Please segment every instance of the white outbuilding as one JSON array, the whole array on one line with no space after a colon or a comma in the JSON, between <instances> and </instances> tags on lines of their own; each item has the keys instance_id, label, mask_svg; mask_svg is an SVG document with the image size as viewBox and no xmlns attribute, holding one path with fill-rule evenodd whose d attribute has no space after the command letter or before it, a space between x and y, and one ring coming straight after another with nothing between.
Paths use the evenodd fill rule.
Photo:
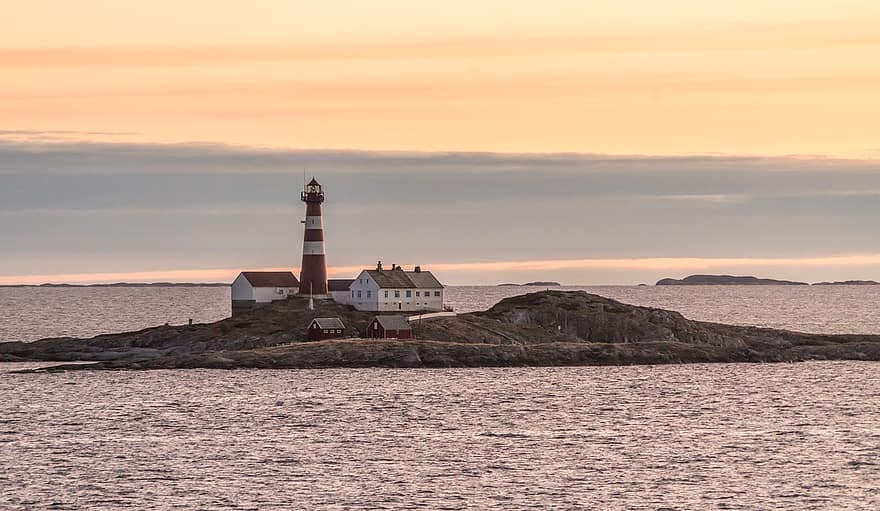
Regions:
<instances>
[{"instance_id":1,"label":"white outbuilding","mask_svg":"<svg viewBox=\"0 0 880 511\"><path fill-rule=\"evenodd\" d=\"M299 282L292 272L265 272L250 271L241 272L232 284L231 289L233 316L237 311L248 310L260 304L270 303L277 300L282 300L297 293L299 288Z\"/></svg>"},{"instance_id":2,"label":"white outbuilding","mask_svg":"<svg viewBox=\"0 0 880 511\"><path fill-rule=\"evenodd\" d=\"M350 292L350 287L354 280L355 279L328 279L328 291L334 301L338 303L348 303L348 299Z\"/></svg>"},{"instance_id":3,"label":"white outbuilding","mask_svg":"<svg viewBox=\"0 0 880 511\"><path fill-rule=\"evenodd\" d=\"M390 270L382 268L381 261L375 269L363 270L349 287L349 293L346 303L362 311L388 312L393 311L444 311L444 287L432 273L416 266L412 272L395 265Z\"/></svg>"}]
</instances>

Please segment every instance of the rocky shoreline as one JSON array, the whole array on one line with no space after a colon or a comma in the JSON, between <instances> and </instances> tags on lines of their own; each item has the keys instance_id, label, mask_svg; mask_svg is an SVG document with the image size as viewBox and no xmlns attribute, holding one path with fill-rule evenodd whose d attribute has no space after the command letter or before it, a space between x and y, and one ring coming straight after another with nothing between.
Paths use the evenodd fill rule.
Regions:
<instances>
[{"instance_id":1,"label":"rocky shoreline","mask_svg":"<svg viewBox=\"0 0 880 511\"><path fill-rule=\"evenodd\" d=\"M880 335L824 335L751 327L744 327L689 320L674 311L629 305L586 292L545 291L507 298L486 311L424 321L414 325L416 340L368 340L355 338L306 343L306 326L312 317L337 316L343 319L352 338L365 327L372 315L332 302L319 302L316 311L308 311L304 299L294 298L214 323L183 326L162 326L129 333L102 335L87 339L59 338L26 343L14 342L0 343L0 361L48 361L61 363L38 371L81 370L126 370L196 368L238 369L242 368L408 367L412 368L605 365L729 362L790 362L812 360L880 360ZM75 361L94 362L89 364L63 364Z\"/></svg>"}]
</instances>

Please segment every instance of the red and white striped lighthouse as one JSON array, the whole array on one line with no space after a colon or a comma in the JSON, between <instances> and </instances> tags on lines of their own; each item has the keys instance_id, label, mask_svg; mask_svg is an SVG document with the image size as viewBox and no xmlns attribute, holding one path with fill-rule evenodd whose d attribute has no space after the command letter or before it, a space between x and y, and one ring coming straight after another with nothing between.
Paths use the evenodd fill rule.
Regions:
<instances>
[{"instance_id":1,"label":"red and white striped lighthouse","mask_svg":"<svg viewBox=\"0 0 880 511\"><path fill-rule=\"evenodd\" d=\"M322 217L322 204L324 200L324 194L321 186L314 177L305 187L301 195L301 200L306 203L306 213L300 282L299 293L305 295L328 295L328 285Z\"/></svg>"}]
</instances>

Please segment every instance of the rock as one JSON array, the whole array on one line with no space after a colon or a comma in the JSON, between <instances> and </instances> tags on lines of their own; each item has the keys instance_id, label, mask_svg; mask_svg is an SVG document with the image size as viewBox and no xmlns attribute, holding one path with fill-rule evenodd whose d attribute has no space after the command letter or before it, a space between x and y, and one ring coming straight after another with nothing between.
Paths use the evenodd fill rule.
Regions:
<instances>
[{"instance_id":1,"label":"rock","mask_svg":"<svg viewBox=\"0 0 880 511\"><path fill-rule=\"evenodd\" d=\"M545 291L507 298L486 311L423 321L413 325L417 340L375 340L353 339L306 342L305 327L313 316L340 316L352 329L363 329L372 315L332 302L318 302L315 312L307 309L305 300L296 298L253 311L246 316L227 319L216 323L183 327L165 326L128 333L96 336L90 339L48 339L30 343L0 343L0 360L94 361L87 365L63 365L50 370L207 368L442 367L665 364L701 362L774 362L808 360L880 360L880 336L858 335L820 335L752 327L741 327L689 320L675 311L634 306L584 292Z\"/></svg>"}]
</instances>

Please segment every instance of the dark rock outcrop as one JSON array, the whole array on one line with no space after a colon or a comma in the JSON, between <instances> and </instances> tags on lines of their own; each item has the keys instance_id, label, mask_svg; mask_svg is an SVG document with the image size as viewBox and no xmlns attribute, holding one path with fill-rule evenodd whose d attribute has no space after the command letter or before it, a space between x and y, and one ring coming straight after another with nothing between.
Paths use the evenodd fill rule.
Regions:
<instances>
[{"instance_id":1,"label":"dark rock outcrop","mask_svg":"<svg viewBox=\"0 0 880 511\"><path fill-rule=\"evenodd\" d=\"M90 365L61 365L55 369L269 368L357 367L443 367L649 364L704 362L775 362L820 359L880 360L880 336L860 335L820 335L752 327L741 327L689 320L677 312L629 305L583 292L544 291L505 299L487 311L423 321L414 325L415 340L372 340L352 339L306 342L306 326L314 316L338 316L346 323L352 336L363 330L372 315L332 302L319 302L317 311L308 311L304 299L295 298L253 311L247 315L204 325L159 327L130 333L98 336L90 339L48 339L30 343L0 343L0 360L93 361Z\"/></svg>"}]
</instances>

